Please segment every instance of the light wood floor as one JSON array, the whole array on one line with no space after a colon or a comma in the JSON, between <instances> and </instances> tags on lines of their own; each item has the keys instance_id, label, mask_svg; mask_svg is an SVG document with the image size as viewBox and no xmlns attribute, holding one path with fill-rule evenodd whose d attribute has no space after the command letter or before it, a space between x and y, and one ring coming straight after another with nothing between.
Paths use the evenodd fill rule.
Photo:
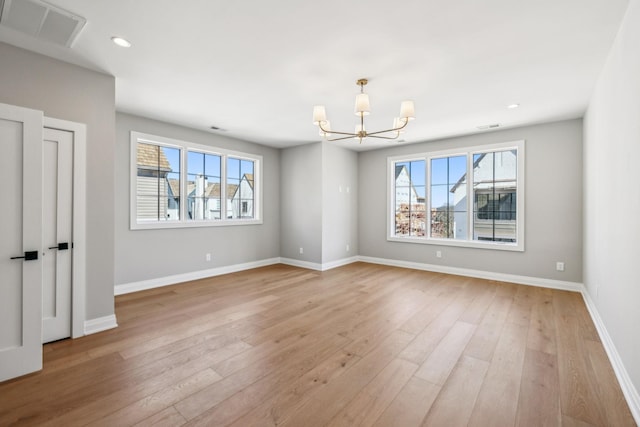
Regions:
<instances>
[{"instance_id":1,"label":"light wood floor","mask_svg":"<svg viewBox=\"0 0 640 427\"><path fill-rule=\"evenodd\" d=\"M116 297L117 329L74 340L62 341L44 346L44 371L0 384L0 424L69 426L82 425L123 426L129 425L340 426L467 426L635 426L598 336L580 295L575 293L361 263L321 272L279 265Z\"/></svg>"}]
</instances>

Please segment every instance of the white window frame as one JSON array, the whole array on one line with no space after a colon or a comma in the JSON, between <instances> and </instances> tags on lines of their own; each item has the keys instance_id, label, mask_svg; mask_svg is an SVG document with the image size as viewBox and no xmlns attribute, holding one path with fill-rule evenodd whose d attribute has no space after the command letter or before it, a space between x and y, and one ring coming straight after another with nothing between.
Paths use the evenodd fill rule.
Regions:
<instances>
[{"instance_id":1,"label":"white window frame","mask_svg":"<svg viewBox=\"0 0 640 427\"><path fill-rule=\"evenodd\" d=\"M387 241L409 243L474 248L524 252L525 246L525 140L475 146L398 156L387 157ZM473 154L496 152L516 149L517 158L516 243L506 242L473 240L473 220L474 216L473 183ZM431 238L431 160L433 159L467 155L467 240L458 240L451 238ZM424 160L426 165L425 188L425 225L427 232L425 236L408 236L400 237L395 235L395 164L399 162L419 161Z\"/></svg>"},{"instance_id":2,"label":"white window frame","mask_svg":"<svg viewBox=\"0 0 640 427\"><path fill-rule=\"evenodd\" d=\"M262 156L240 152L153 135L135 131L131 131L130 138L130 229L132 230L229 226L262 224ZM179 149L180 153L180 219L168 221L150 220L139 220L137 216L137 143L143 143ZM221 196L220 201L221 219L192 220L187 218L187 151L194 151L207 154L221 156ZM227 218L226 169L228 156L238 159L253 161L254 165L254 217L249 219L237 218L231 219Z\"/></svg>"}]
</instances>

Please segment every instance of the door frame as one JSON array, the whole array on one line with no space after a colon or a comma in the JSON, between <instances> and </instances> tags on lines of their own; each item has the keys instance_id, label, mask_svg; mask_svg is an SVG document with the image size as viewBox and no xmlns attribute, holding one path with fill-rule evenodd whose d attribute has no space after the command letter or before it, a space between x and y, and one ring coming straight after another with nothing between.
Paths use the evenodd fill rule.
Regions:
<instances>
[{"instance_id":1,"label":"door frame","mask_svg":"<svg viewBox=\"0 0 640 427\"><path fill-rule=\"evenodd\" d=\"M72 174L73 190L73 203L72 210L73 214L72 273L72 294L71 305L72 309L71 324L71 338L77 338L85 335L84 327L86 318L86 125L81 123L47 117L44 116L43 127L53 129L70 132L73 134L73 170Z\"/></svg>"}]
</instances>

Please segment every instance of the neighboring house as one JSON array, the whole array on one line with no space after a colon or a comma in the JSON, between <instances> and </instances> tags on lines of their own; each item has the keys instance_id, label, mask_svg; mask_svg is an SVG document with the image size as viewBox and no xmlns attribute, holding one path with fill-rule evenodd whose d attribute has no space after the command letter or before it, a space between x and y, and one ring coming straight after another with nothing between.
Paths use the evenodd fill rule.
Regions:
<instances>
[{"instance_id":1,"label":"neighboring house","mask_svg":"<svg viewBox=\"0 0 640 427\"><path fill-rule=\"evenodd\" d=\"M426 230L425 201L424 197L419 196L412 182L408 171L405 165L396 165L395 170L395 235L407 235L424 236Z\"/></svg>"},{"instance_id":2,"label":"neighboring house","mask_svg":"<svg viewBox=\"0 0 640 427\"><path fill-rule=\"evenodd\" d=\"M187 181L187 215L188 219L198 220L213 219L221 219L221 187L220 183L209 183L205 176L200 175L193 181ZM232 207L232 201L230 196L236 193L238 185L228 183L226 191L227 201L226 207L227 213L227 217L231 219Z\"/></svg>"},{"instance_id":3,"label":"neighboring house","mask_svg":"<svg viewBox=\"0 0 640 427\"><path fill-rule=\"evenodd\" d=\"M254 198L254 178L253 174L244 174L231 199L232 208L230 212L232 212L234 218L253 218L254 216L253 208Z\"/></svg>"},{"instance_id":4,"label":"neighboring house","mask_svg":"<svg viewBox=\"0 0 640 427\"><path fill-rule=\"evenodd\" d=\"M510 242L516 242L516 181L517 161L516 152L510 150L491 153L480 154L474 159L473 172L473 195L474 199L473 240L484 240ZM452 187L451 191L454 195L454 219L453 230L455 235L467 236L466 204L467 190L467 179L466 174Z\"/></svg>"},{"instance_id":5,"label":"neighboring house","mask_svg":"<svg viewBox=\"0 0 640 427\"><path fill-rule=\"evenodd\" d=\"M174 193L171 192L168 179L168 174L172 171L168 160L162 150L157 146L146 144L138 144L137 151L137 209L138 219L143 220L148 219L152 220L165 219L178 219L178 209L176 209Z\"/></svg>"}]
</instances>

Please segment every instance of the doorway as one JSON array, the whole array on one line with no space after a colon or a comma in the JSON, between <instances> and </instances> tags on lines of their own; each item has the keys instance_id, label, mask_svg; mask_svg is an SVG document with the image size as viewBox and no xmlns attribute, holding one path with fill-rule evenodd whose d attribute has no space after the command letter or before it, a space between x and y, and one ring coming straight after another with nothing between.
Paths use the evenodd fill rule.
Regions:
<instances>
[{"instance_id":1,"label":"doorway","mask_svg":"<svg viewBox=\"0 0 640 427\"><path fill-rule=\"evenodd\" d=\"M46 221L43 217L43 207L47 202L44 192L52 190L48 179L45 184L44 174L47 169L69 168L70 172L72 198L66 209L71 211L72 221L70 227L72 240L55 244L57 253L64 251L66 242L71 266L67 273L70 277L70 333L73 338L84 335L85 313L85 221L86 215L85 200L86 126L82 124L47 118L39 111L0 103L0 180L5 186L3 192L3 214L0 223L0 330L0 382L42 369L43 313L43 274L45 266L44 259L63 258L49 254L53 245L45 246L51 236L44 232ZM58 160L47 165L43 157L43 151L51 153L54 149L44 141L45 128L66 132L66 138L72 142L72 163L66 166ZM55 240L60 237L57 226ZM70 335L67 325L65 335ZM57 266L46 269L53 271Z\"/></svg>"},{"instance_id":2,"label":"doorway","mask_svg":"<svg viewBox=\"0 0 640 427\"><path fill-rule=\"evenodd\" d=\"M67 337L76 338L85 335L85 278L86 240L85 233L86 211L86 125L74 122L44 117L43 148L43 156L49 164L43 163L43 269L43 343ZM58 313L65 313L59 318ZM71 317L66 321L65 316Z\"/></svg>"}]
</instances>

